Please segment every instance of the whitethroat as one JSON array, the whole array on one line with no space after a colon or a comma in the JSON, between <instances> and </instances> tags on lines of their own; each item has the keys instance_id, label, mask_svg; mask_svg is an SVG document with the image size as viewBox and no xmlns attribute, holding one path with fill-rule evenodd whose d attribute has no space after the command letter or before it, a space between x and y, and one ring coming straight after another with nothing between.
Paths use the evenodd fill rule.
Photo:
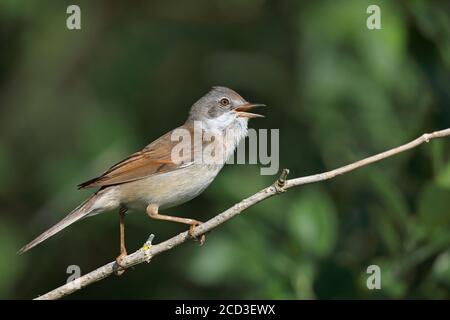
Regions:
<instances>
[{"instance_id":1,"label":"whitethroat","mask_svg":"<svg viewBox=\"0 0 450 320\"><path fill-rule=\"evenodd\" d=\"M169 208L186 202L199 195L214 179L222 168L226 160L232 155L238 144L247 134L248 119L264 116L249 112L252 108L264 105L249 103L233 90L223 87L213 87L209 92L192 105L188 118L183 125L167 133L132 155L113 166L101 175L79 185L78 188L101 188L60 221L18 251L24 253L78 220L106 211L119 208L120 238L120 254L116 259L117 265L121 268L121 261L127 254L125 245L124 226L125 215L128 209L145 209L150 218L176 222L190 225L189 234L202 222L194 219L159 214L159 209ZM174 148L181 142L177 138L181 132L196 135L196 128L200 128L200 148L191 140L186 144L190 150L182 155L175 153L177 159L174 159ZM205 161L202 152L214 140L216 144L216 151L220 149L224 157L216 157L214 161ZM205 241L203 234L201 242Z\"/></svg>"}]
</instances>

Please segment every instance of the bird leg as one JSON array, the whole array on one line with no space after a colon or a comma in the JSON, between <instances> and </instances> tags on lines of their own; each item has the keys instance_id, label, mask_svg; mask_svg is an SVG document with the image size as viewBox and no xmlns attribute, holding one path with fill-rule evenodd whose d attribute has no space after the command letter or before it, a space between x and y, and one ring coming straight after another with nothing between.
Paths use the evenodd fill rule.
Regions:
<instances>
[{"instance_id":1,"label":"bird leg","mask_svg":"<svg viewBox=\"0 0 450 320\"><path fill-rule=\"evenodd\" d=\"M121 263L122 263L124 257L127 256L127 252L125 244L125 216L127 209L123 207L122 206L119 210L119 217L120 239L120 254L116 259L116 263L118 267L115 273L119 276L123 274L125 272L125 268L123 267Z\"/></svg>"},{"instance_id":2,"label":"bird leg","mask_svg":"<svg viewBox=\"0 0 450 320\"><path fill-rule=\"evenodd\" d=\"M194 219L186 218L179 217L166 215L162 215L158 213L158 206L153 204L149 204L146 210L149 217L154 219L161 220L176 222L190 225L189 232L189 234L192 238L197 239L193 234L195 227L201 224L202 224L202 222ZM200 245L204 244L206 238L204 234L203 233L200 237Z\"/></svg>"}]
</instances>

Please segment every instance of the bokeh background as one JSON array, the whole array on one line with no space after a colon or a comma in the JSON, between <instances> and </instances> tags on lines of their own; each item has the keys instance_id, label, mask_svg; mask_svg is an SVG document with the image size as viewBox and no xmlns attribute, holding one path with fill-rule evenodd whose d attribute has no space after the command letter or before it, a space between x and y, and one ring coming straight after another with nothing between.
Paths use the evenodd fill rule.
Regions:
<instances>
[{"instance_id":1,"label":"bokeh background","mask_svg":"<svg viewBox=\"0 0 450 320\"><path fill-rule=\"evenodd\" d=\"M423 133L450 127L450 11L448 1L296 1L292 0L102 1L33 1L1 0L0 11L0 298L32 298L66 282L68 265L80 265L83 274L112 260L118 253L118 213L110 212L79 222L22 256L15 255L19 248L65 215L92 191L77 191L75 185L96 175L185 120L190 105L214 85L230 86L251 101L267 103L266 118L250 122L253 128L280 128L280 166L291 169L291 178L325 171L407 142ZM148 265L141 265L121 277L110 277L72 295L71 299L88 298L194 298L335 299L409 298L446 299L450 297L450 139L442 139L326 182L305 186L259 204L210 233L203 248L193 241L157 257ZM206 220L273 182L277 176L260 176L259 165L228 165L204 194L190 202L164 212ZM130 252L138 249L153 232L158 243L186 229L181 225L150 220L142 211L127 216L127 245ZM66 28L67 5L78 4L82 12L82 31L71 31ZM377 263L382 271L382 290L366 289L366 267ZM382 30L367 30L368 4L381 6Z\"/></svg>"}]
</instances>

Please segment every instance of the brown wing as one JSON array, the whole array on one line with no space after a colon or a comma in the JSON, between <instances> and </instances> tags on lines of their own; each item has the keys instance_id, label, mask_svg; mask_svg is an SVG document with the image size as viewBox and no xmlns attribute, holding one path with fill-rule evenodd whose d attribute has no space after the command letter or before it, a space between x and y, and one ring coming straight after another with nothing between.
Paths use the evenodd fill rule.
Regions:
<instances>
[{"instance_id":1,"label":"brown wing","mask_svg":"<svg viewBox=\"0 0 450 320\"><path fill-rule=\"evenodd\" d=\"M164 135L147 146L144 149L133 154L129 157L116 164L100 176L85 182L78 185L79 189L83 188L98 187L124 183L144 178L152 175L175 170L188 165L191 161L191 155L187 154L181 163L177 164L171 161L171 156L172 148L179 142L171 140L172 131Z\"/></svg>"}]
</instances>

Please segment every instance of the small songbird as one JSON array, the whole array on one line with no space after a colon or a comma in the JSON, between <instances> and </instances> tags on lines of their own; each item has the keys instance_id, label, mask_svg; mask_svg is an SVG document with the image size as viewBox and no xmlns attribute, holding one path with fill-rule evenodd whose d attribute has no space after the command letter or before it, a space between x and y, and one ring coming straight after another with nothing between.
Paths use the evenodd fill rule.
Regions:
<instances>
[{"instance_id":1,"label":"small songbird","mask_svg":"<svg viewBox=\"0 0 450 320\"><path fill-rule=\"evenodd\" d=\"M167 133L132 155L113 166L100 176L80 184L78 188L88 188L99 187L100 189L60 221L18 251L24 253L68 226L83 218L95 215L104 211L119 209L120 236L120 255L115 259L118 265L127 254L124 236L124 224L125 214L128 209L146 210L149 217L156 219L177 222L190 225L190 234L201 222L194 219L163 215L159 213L159 209L169 208L186 202L198 196L214 179L222 168L226 159L232 155L238 144L247 134L248 119L264 116L247 111L263 104L251 104L234 91L224 87L214 87L192 106L188 118L183 125ZM202 152L212 141L219 142L225 160L213 161L204 161ZM200 131L200 146L191 140L186 142L190 152L173 153L173 149L180 144L179 133L188 133L194 135ZM223 138L217 139L221 134Z\"/></svg>"}]
</instances>

